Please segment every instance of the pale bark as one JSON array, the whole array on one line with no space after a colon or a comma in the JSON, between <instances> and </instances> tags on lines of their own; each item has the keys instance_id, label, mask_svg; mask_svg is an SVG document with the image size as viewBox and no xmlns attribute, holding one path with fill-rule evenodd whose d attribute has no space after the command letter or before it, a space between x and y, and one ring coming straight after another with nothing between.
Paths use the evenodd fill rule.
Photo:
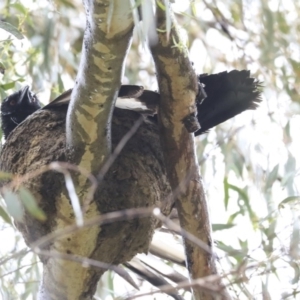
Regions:
<instances>
[{"instance_id":1,"label":"pale bark","mask_svg":"<svg viewBox=\"0 0 300 300\"><path fill-rule=\"evenodd\" d=\"M104 161L111 152L111 130L110 128L112 113L119 89L123 73L124 61L130 42L132 34L133 26L132 14L129 0L97 0L89 1L84 1L86 14L86 27L84 35L80 66L75 85L72 94L67 116L66 135L67 139L67 143L72 159L80 166L91 172L98 172ZM99 140L101 140L101 148L94 145L99 145Z\"/></svg>"},{"instance_id":2,"label":"pale bark","mask_svg":"<svg viewBox=\"0 0 300 300\"><path fill-rule=\"evenodd\" d=\"M160 134L167 172L176 202L180 224L183 229L205 243L210 251L203 249L191 242L188 238L184 237L185 250L187 258L187 266L192 279L202 278L212 274L217 274L216 264L212 249L213 244L207 203L198 165L193 134L189 133L184 124L184 120L195 114L195 102L197 91L197 79L187 55L187 51L180 39L174 17L169 39L166 33L166 13L157 4L157 22L159 43L151 48L155 63L161 97L161 102L159 108L159 120ZM205 292L203 288L193 287L195 299L214 299L215 295ZM226 292L221 291L222 299L230 299ZM181 47L174 45L175 40ZM164 2L168 5L168 1Z\"/></svg>"},{"instance_id":3,"label":"pale bark","mask_svg":"<svg viewBox=\"0 0 300 300\"><path fill-rule=\"evenodd\" d=\"M121 82L125 57L129 46L133 28L133 24L129 1L125 0L95 0L91 1L85 0L84 4L86 13L86 27L84 35L80 64L67 115L66 132L66 137L69 161L96 175L111 152L111 130L110 126L113 108ZM39 299L90 299L94 291L92 282L98 279L89 268L84 267L75 262L53 258L50 257L44 265L44 274ZM83 257L90 257L95 250L100 229L97 225L88 229L84 229L54 242L51 249L64 253L74 253ZM62 228L75 221L68 196L61 194L61 199L57 204L57 209L64 218L58 218L54 231ZM78 175L75 179L76 185L76 191L82 201L86 196L89 184L86 177ZM92 202L84 213L84 220L96 216L100 213L95 202Z\"/></svg>"}]
</instances>

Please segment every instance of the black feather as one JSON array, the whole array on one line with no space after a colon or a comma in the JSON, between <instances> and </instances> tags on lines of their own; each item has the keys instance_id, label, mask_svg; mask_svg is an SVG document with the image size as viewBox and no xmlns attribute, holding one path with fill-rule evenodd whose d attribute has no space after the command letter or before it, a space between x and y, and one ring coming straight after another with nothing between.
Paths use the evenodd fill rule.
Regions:
<instances>
[{"instance_id":1,"label":"black feather","mask_svg":"<svg viewBox=\"0 0 300 300\"><path fill-rule=\"evenodd\" d=\"M26 118L37 110L41 108L41 104L35 94L34 94L29 90L29 86L25 86L24 88L12 94L3 100L1 107L1 124L5 139L15 127L26 119Z\"/></svg>"},{"instance_id":2,"label":"black feather","mask_svg":"<svg viewBox=\"0 0 300 300\"><path fill-rule=\"evenodd\" d=\"M225 121L246 110L256 109L261 101L259 88L261 84L255 79L250 77L250 72L246 70L239 71L234 69L233 71L220 73L211 75L203 74L198 76L199 83L204 85L204 90L207 96L205 99L196 99L198 112L197 117L201 127L195 134L196 136L205 132L217 125ZM1 108L1 115L2 129L6 138L13 129L35 111L41 108L40 103L35 95L30 91L28 85L25 88L7 97L3 102ZM147 90L140 86L132 85L122 85L119 91L119 98L131 98L146 106L138 110L151 114L155 114L160 100L160 95L155 92ZM42 109L56 109L62 106L67 106L70 100L72 88L59 96Z\"/></svg>"},{"instance_id":3,"label":"black feather","mask_svg":"<svg viewBox=\"0 0 300 300\"><path fill-rule=\"evenodd\" d=\"M194 134L199 135L205 132L219 124L241 113L246 110L255 110L261 101L260 84L258 80L250 77L250 72L246 70L238 71L237 69L232 71L209 75L205 74L199 76L198 78L201 83L205 85L204 89L207 95L206 99L201 103L197 102L198 115L198 119L202 128Z\"/></svg>"}]
</instances>

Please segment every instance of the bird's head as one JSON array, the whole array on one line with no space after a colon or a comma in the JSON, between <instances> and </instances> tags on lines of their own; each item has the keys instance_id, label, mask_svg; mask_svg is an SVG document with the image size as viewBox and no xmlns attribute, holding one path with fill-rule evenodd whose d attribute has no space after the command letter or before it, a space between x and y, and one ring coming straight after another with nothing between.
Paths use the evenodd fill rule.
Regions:
<instances>
[{"instance_id":1,"label":"bird's head","mask_svg":"<svg viewBox=\"0 0 300 300\"><path fill-rule=\"evenodd\" d=\"M39 101L35 94L33 94L29 88L29 86L25 86L24 88L10 95L6 98L3 101L1 107L1 114L4 115L12 115L21 112L30 112L32 113L41 108L40 102Z\"/></svg>"},{"instance_id":2,"label":"bird's head","mask_svg":"<svg viewBox=\"0 0 300 300\"><path fill-rule=\"evenodd\" d=\"M41 106L37 96L30 91L29 86L25 86L24 88L12 94L3 100L1 107L1 113L2 129L6 138L10 132L19 124L24 121L27 117L36 111L41 108Z\"/></svg>"}]
</instances>

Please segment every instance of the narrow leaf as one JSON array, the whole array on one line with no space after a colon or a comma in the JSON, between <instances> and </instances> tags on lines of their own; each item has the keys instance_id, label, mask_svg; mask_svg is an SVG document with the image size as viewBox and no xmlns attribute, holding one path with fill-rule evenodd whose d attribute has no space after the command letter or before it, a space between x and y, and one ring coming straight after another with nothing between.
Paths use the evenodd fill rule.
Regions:
<instances>
[{"instance_id":1,"label":"narrow leaf","mask_svg":"<svg viewBox=\"0 0 300 300\"><path fill-rule=\"evenodd\" d=\"M24 38L24 37L19 30L9 23L1 21L0 22L0 28L1 28L6 31L13 35L18 39L20 39L20 40Z\"/></svg>"},{"instance_id":2,"label":"narrow leaf","mask_svg":"<svg viewBox=\"0 0 300 300\"><path fill-rule=\"evenodd\" d=\"M224 200L225 208L227 211L228 206L229 196L229 188L228 179L229 178L225 177L223 182L224 188Z\"/></svg>"},{"instance_id":3,"label":"narrow leaf","mask_svg":"<svg viewBox=\"0 0 300 300\"><path fill-rule=\"evenodd\" d=\"M212 224L212 227L213 231L223 230L225 229L229 229L237 225L233 224Z\"/></svg>"},{"instance_id":4,"label":"narrow leaf","mask_svg":"<svg viewBox=\"0 0 300 300\"><path fill-rule=\"evenodd\" d=\"M46 216L44 212L39 208L33 196L27 188L21 187L18 192L19 194L19 196L27 211L33 216L37 219L41 221L45 221L47 217Z\"/></svg>"},{"instance_id":5,"label":"narrow leaf","mask_svg":"<svg viewBox=\"0 0 300 300\"><path fill-rule=\"evenodd\" d=\"M9 82L5 84L1 85L1 88L6 91L7 90L14 88L15 86L16 81L11 81L13 82Z\"/></svg>"},{"instance_id":6,"label":"narrow leaf","mask_svg":"<svg viewBox=\"0 0 300 300\"><path fill-rule=\"evenodd\" d=\"M0 206L0 215L5 222L8 223L12 225L12 222L10 217L2 206Z\"/></svg>"},{"instance_id":7,"label":"narrow leaf","mask_svg":"<svg viewBox=\"0 0 300 300\"><path fill-rule=\"evenodd\" d=\"M290 204L292 203L300 200L300 196L290 196L286 198L279 203L278 208L284 208L284 204Z\"/></svg>"},{"instance_id":8,"label":"narrow leaf","mask_svg":"<svg viewBox=\"0 0 300 300\"><path fill-rule=\"evenodd\" d=\"M4 65L0 62L0 73L4 75L5 73L5 69Z\"/></svg>"}]
</instances>

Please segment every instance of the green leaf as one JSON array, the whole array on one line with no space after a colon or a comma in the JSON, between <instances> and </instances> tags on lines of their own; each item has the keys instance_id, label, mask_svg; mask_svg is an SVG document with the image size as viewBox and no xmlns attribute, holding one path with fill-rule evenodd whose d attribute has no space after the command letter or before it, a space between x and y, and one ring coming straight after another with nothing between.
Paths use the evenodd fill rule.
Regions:
<instances>
[{"instance_id":1,"label":"green leaf","mask_svg":"<svg viewBox=\"0 0 300 300\"><path fill-rule=\"evenodd\" d=\"M257 222L258 218L252 209L250 204L250 200L246 191L248 190L246 188L242 189L232 184L228 184L228 187L238 193L241 200L243 200L244 203L246 207L253 225L254 227L254 223ZM244 206L240 205L238 201L238 205L240 206L241 210L244 210Z\"/></svg>"},{"instance_id":2,"label":"green leaf","mask_svg":"<svg viewBox=\"0 0 300 300\"><path fill-rule=\"evenodd\" d=\"M289 61L292 67L295 74L295 75L300 76L300 62L297 61L291 58L289 58Z\"/></svg>"},{"instance_id":3,"label":"green leaf","mask_svg":"<svg viewBox=\"0 0 300 300\"><path fill-rule=\"evenodd\" d=\"M10 6L15 8L17 10L24 15L26 15L28 12L26 8L20 3L10 3Z\"/></svg>"},{"instance_id":4,"label":"green leaf","mask_svg":"<svg viewBox=\"0 0 300 300\"><path fill-rule=\"evenodd\" d=\"M12 81L12 82L7 83L0 86L2 89L6 91L7 90L14 88L15 86L16 81Z\"/></svg>"},{"instance_id":5,"label":"green leaf","mask_svg":"<svg viewBox=\"0 0 300 300\"><path fill-rule=\"evenodd\" d=\"M158 7L163 10L167 9L166 8L163 2L158 0L157 3Z\"/></svg>"},{"instance_id":6,"label":"green leaf","mask_svg":"<svg viewBox=\"0 0 300 300\"><path fill-rule=\"evenodd\" d=\"M278 10L276 14L277 18L278 26L281 32L285 34L288 34L290 32L290 28L286 21L285 14L279 11Z\"/></svg>"},{"instance_id":7,"label":"green leaf","mask_svg":"<svg viewBox=\"0 0 300 300\"><path fill-rule=\"evenodd\" d=\"M1 28L6 31L13 35L18 39L20 39L20 40L24 38L24 37L20 32L19 30L9 23L1 21L0 22L0 28Z\"/></svg>"},{"instance_id":8,"label":"green leaf","mask_svg":"<svg viewBox=\"0 0 300 300\"><path fill-rule=\"evenodd\" d=\"M72 1L65 0L61 0L61 4L62 4L67 7L69 8L73 8L76 9L76 7L72 2Z\"/></svg>"},{"instance_id":9,"label":"green leaf","mask_svg":"<svg viewBox=\"0 0 300 300\"><path fill-rule=\"evenodd\" d=\"M240 262L244 260L246 255L248 254L247 251L240 249L233 248L232 246L225 244L221 242L218 242L217 245L217 247L227 253L227 255L232 257L233 258L238 262Z\"/></svg>"},{"instance_id":10,"label":"green leaf","mask_svg":"<svg viewBox=\"0 0 300 300\"><path fill-rule=\"evenodd\" d=\"M225 208L227 211L228 206L229 196L229 188L228 179L229 178L225 177L223 182L224 188L224 200Z\"/></svg>"},{"instance_id":11,"label":"green leaf","mask_svg":"<svg viewBox=\"0 0 300 300\"><path fill-rule=\"evenodd\" d=\"M237 225L233 224L212 224L212 227L213 231L223 230L225 229L229 229Z\"/></svg>"},{"instance_id":12,"label":"green leaf","mask_svg":"<svg viewBox=\"0 0 300 300\"><path fill-rule=\"evenodd\" d=\"M5 69L4 65L0 62L0 72L3 76L5 73Z\"/></svg>"},{"instance_id":13,"label":"green leaf","mask_svg":"<svg viewBox=\"0 0 300 300\"><path fill-rule=\"evenodd\" d=\"M293 202L297 200L298 202L300 200L300 196L290 196L286 198L281 202L282 204L292 202L293 200Z\"/></svg>"},{"instance_id":14,"label":"green leaf","mask_svg":"<svg viewBox=\"0 0 300 300\"><path fill-rule=\"evenodd\" d=\"M248 252L248 243L247 239L243 241L244 240L238 239L240 245L243 250L247 250Z\"/></svg>"},{"instance_id":15,"label":"green leaf","mask_svg":"<svg viewBox=\"0 0 300 300\"><path fill-rule=\"evenodd\" d=\"M22 202L29 213L37 219L41 221L45 221L47 217L46 216L44 212L39 208L33 196L27 188L21 187L18 192L19 195Z\"/></svg>"},{"instance_id":16,"label":"green leaf","mask_svg":"<svg viewBox=\"0 0 300 300\"><path fill-rule=\"evenodd\" d=\"M229 254L229 253L233 254L231 253L239 253L241 252L240 249L233 248L232 246L225 244L221 242L220 242L216 244L218 245L216 246L220 249L221 249Z\"/></svg>"},{"instance_id":17,"label":"green leaf","mask_svg":"<svg viewBox=\"0 0 300 300\"><path fill-rule=\"evenodd\" d=\"M0 215L5 222L8 223L12 225L12 222L10 217L2 206L0 206Z\"/></svg>"},{"instance_id":18,"label":"green leaf","mask_svg":"<svg viewBox=\"0 0 300 300\"><path fill-rule=\"evenodd\" d=\"M228 188L229 188L235 191L239 194L240 198L243 199L243 200L248 202L249 201L248 196L246 192L240 188L232 184L229 184L228 182Z\"/></svg>"},{"instance_id":19,"label":"green leaf","mask_svg":"<svg viewBox=\"0 0 300 300\"><path fill-rule=\"evenodd\" d=\"M230 224L233 222L236 217L240 215L244 215L242 210L240 210L236 212L229 216L227 223Z\"/></svg>"},{"instance_id":20,"label":"green leaf","mask_svg":"<svg viewBox=\"0 0 300 300\"><path fill-rule=\"evenodd\" d=\"M279 208L284 208L284 204L290 204L297 201L300 201L300 196L290 196L286 198L279 203L278 208L281 209Z\"/></svg>"}]
</instances>

